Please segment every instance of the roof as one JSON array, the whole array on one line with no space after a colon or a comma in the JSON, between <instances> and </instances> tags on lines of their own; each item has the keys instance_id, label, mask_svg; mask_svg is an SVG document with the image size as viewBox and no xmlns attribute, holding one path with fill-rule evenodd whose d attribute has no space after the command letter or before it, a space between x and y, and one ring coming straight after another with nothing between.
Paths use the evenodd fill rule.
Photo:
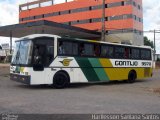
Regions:
<instances>
[{"instance_id":1,"label":"roof","mask_svg":"<svg viewBox=\"0 0 160 120\"><path fill-rule=\"evenodd\" d=\"M48 34L34 34L26 36L25 36L19 39L21 40L25 39L23 40L28 39L32 39L42 37L52 37L50 38L59 37L60 39L60 36Z\"/></svg>"},{"instance_id":2,"label":"roof","mask_svg":"<svg viewBox=\"0 0 160 120\"><path fill-rule=\"evenodd\" d=\"M101 34L98 32L93 31L76 27L63 24L49 21L44 20L40 20L40 21L31 22L27 23L17 24L5 26L0 27L0 36L6 37L10 37L12 32L12 37L18 38L32 34L52 34L62 36L62 37L67 36L75 38L88 38L86 39L100 38Z\"/></svg>"}]
</instances>

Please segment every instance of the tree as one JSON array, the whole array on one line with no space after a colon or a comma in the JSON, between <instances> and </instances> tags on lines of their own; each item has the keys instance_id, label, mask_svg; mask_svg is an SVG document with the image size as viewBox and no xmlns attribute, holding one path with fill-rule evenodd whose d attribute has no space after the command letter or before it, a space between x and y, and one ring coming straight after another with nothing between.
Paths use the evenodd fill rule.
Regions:
<instances>
[{"instance_id":1,"label":"tree","mask_svg":"<svg viewBox=\"0 0 160 120\"><path fill-rule=\"evenodd\" d=\"M150 41L145 35L144 37L144 45L149 46L152 48L154 48L153 41Z\"/></svg>"}]
</instances>

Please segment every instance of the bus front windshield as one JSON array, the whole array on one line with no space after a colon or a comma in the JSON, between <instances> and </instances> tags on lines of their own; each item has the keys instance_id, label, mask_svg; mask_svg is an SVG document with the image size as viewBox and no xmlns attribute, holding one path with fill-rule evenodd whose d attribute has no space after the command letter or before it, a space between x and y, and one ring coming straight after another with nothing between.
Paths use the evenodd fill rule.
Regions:
<instances>
[{"instance_id":1,"label":"bus front windshield","mask_svg":"<svg viewBox=\"0 0 160 120\"><path fill-rule=\"evenodd\" d=\"M31 50L33 47L33 45L31 40L24 40L22 41L18 41L16 42L16 46L12 59L12 64L19 65L26 65L31 64L31 60L32 52L31 54L32 50Z\"/></svg>"}]
</instances>

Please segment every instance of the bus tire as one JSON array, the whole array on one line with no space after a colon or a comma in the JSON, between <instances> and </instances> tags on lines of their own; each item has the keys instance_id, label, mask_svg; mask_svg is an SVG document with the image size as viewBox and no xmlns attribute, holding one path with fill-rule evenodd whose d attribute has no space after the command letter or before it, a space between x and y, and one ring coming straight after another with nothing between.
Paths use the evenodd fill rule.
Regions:
<instances>
[{"instance_id":1,"label":"bus tire","mask_svg":"<svg viewBox=\"0 0 160 120\"><path fill-rule=\"evenodd\" d=\"M62 71L60 71L56 73L53 78L53 87L58 88L56 89L60 89L63 88L68 87L68 86L70 82L69 76L66 72Z\"/></svg>"},{"instance_id":2,"label":"bus tire","mask_svg":"<svg viewBox=\"0 0 160 120\"><path fill-rule=\"evenodd\" d=\"M131 70L128 75L128 83L134 83L136 79L137 76L136 71L132 70Z\"/></svg>"}]
</instances>

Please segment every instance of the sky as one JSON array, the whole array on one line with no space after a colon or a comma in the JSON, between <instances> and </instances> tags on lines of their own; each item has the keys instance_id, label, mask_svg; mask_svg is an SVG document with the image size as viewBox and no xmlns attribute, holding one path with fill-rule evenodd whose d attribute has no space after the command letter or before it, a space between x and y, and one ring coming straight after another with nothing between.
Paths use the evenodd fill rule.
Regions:
<instances>
[{"instance_id":1,"label":"sky","mask_svg":"<svg viewBox=\"0 0 160 120\"><path fill-rule=\"evenodd\" d=\"M36 1L34 0L0 0L0 26L2 26L14 24L18 23L19 5L27 2ZM160 13L159 15L160 7L159 0L143 0L143 17L144 31L155 30L153 29L160 30ZM160 55L160 33L156 33L156 50ZM9 43L9 38L1 37L0 38L0 44L5 43ZM153 33L148 33L144 32L144 35L148 37L149 39L153 41L154 35ZM55 2L56 4L61 3L66 1L64 0L55 0ZM69 0L67 1L71 1L73 0Z\"/></svg>"}]
</instances>

